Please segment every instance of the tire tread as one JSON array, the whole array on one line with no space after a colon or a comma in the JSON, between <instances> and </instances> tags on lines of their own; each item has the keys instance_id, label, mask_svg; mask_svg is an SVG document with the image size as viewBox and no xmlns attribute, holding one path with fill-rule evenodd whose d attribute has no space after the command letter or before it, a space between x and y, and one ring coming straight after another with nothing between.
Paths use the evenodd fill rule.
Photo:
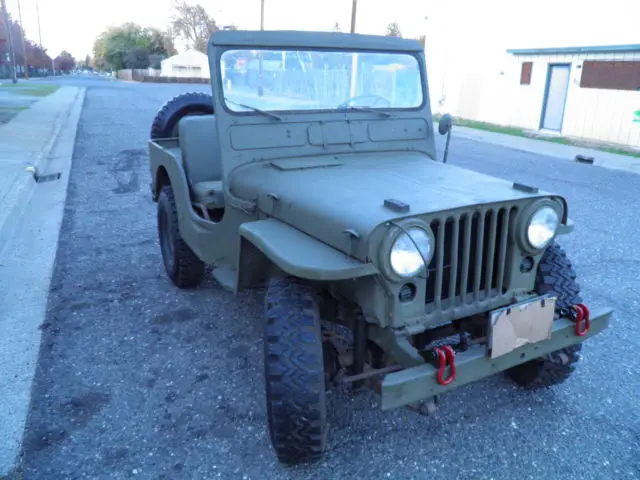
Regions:
<instances>
[{"instance_id":1,"label":"tire tread","mask_svg":"<svg viewBox=\"0 0 640 480\"><path fill-rule=\"evenodd\" d=\"M265 309L266 321L264 343L265 376L268 419L271 442L279 460L288 464L317 460L323 455L326 435L326 406L324 369L320 318L314 290L295 279L289 278L271 280L267 293Z\"/></svg>"},{"instance_id":2,"label":"tire tread","mask_svg":"<svg viewBox=\"0 0 640 480\"><path fill-rule=\"evenodd\" d=\"M181 118L193 113L210 114L214 114L212 96L204 92L185 92L175 96L163 104L156 114L152 123L150 134L150 139L167 138L171 136L171 132Z\"/></svg>"},{"instance_id":3,"label":"tire tread","mask_svg":"<svg viewBox=\"0 0 640 480\"><path fill-rule=\"evenodd\" d=\"M523 388L531 390L546 388L560 384L567 380L575 370L575 366L579 362L582 344L578 343L524 363L507 370L507 376ZM543 255L538 268L536 279L536 292L541 295L550 294L557 296L556 308L565 308L582 302L579 284L576 280L577 276L572 264L563 248L559 244L552 242Z\"/></svg>"},{"instance_id":4,"label":"tire tread","mask_svg":"<svg viewBox=\"0 0 640 480\"><path fill-rule=\"evenodd\" d=\"M205 270L205 263L197 257L197 256L180 235L177 210L174 194L171 186L166 185L162 187L158 204L159 214L162 214L160 209L165 208L169 208L169 219L170 223L169 228L173 231L174 239L174 258L172 259L173 269L166 272L175 286L182 288L192 288L197 286L203 281ZM159 232L159 236L163 233Z\"/></svg>"}]
</instances>

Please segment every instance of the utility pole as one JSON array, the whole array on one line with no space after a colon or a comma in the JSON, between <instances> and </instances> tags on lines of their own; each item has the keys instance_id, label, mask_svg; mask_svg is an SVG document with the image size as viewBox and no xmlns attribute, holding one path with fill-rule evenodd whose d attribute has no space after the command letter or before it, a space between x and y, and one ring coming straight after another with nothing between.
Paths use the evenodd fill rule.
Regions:
<instances>
[{"instance_id":1,"label":"utility pole","mask_svg":"<svg viewBox=\"0 0 640 480\"><path fill-rule=\"evenodd\" d=\"M37 17L38 31L39 39L40 53L42 56L41 60L43 68L45 64L44 59L45 54L43 48L40 23L39 8L38 1L36 0L36 11ZM55 75L55 69L54 71L54 77ZM53 64L53 59L52 62Z\"/></svg>"},{"instance_id":2,"label":"utility pole","mask_svg":"<svg viewBox=\"0 0 640 480\"><path fill-rule=\"evenodd\" d=\"M350 33L355 33L356 16L357 8L357 0L352 0L351 24L351 26Z\"/></svg>"},{"instance_id":3,"label":"utility pole","mask_svg":"<svg viewBox=\"0 0 640 480\"><path fill-rule=\"evenodd\" d=\"M42 41L40 22L39 9L38 1L36 0L36 6L37 20L38 26L39 40L41 53L44 55L44 51ZM55 61L53 57L51 57L52 69L52 74L55 79ZM44 62L43 60L43 64L44 66Z\"/></svg>"},{"instance_id":4,"label":"utility pole","mask_svg":"<svg viewBox=\"0 0 640 480\"><path fill-rule=\"evenodd\" d=\"M264 30L264 12L265 0L261 0L261 4L260 21L260 30Z\"/></svg>"},{"instance_id":5,"label":"utility pole","mask_svg":"<svg viewBox=\"0 0 640 480\"><path fill-rule=\"evenodd\" d=\"M39 10L38 1L36 0L36 8L37 20L39 39L39 43L41 50L42 48L42 41L41 32L40 21Z\"/></svg>"},{"instance_id":6,"label":"utility pole","mask_svg":"<svg viewBox=\"0 0 640 480\"><path fill-rule=\"evenodd\" d=\"M28 66L26 46L26 34L23 23L22 19L21 12L20 0L17 0L18 9L19 15L19 20L23 35L22 40L23 51L24 71L24 78L28 80Z\"/></svg>"},{"instance_id":7,"label":"utility pole","mask_svg":"<svg viewBox=\"0 0 640 480\"><path fill-rule=\"evenodd\" d=\"M262 97L264 93L263 82L263 57L262 52L259 52L259 64L258 81L258 85L257 92L259 97ZM260 0L261 4L260 19L260 30L263 31L264 29L264 12L265 0Z\"/></svg>"},{"instance_id":8,"label":"utility pole","mask_svg":"<svg viewBox=\"0 0 640 480\"><path fill-rule=\"evenodd\" d=\"M10 61L9 59L12 81L16 85L17 81L15 69L15 57L13 47L11 28L10 28L8 12L6 6L5 0L0 0L0 4L3 12L4 19L5 29L7 33L7 39L9 46L9 51Z\"/></svg>"}]
</instances>

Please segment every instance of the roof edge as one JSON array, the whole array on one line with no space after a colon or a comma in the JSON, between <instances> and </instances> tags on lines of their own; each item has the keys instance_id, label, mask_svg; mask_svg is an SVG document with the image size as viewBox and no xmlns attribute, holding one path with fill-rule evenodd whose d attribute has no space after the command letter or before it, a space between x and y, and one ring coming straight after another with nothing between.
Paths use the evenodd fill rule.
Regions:
<instances>
[{"instance_id":1,"label":"roof edge","mask_svg":"<svg viewBox=\"0 0 640 480\"><path fill-rule=\"evenodd\" d=\"M588 46L576 47L562 47L540 48L518 49L507 49L506 52L515 55L528 55L551 54L567 54L590 53L613 53L636 52L640 52L640 44L624 44L622 45Z\"/></svg>"},{"instance_id":2,"label":"roof edge","mask_svg":"<svg viewBox=\"0 0 640 480\"><path fill-rule=\"evenodd\" d=\"M416 52L423 51L422 44L416 40L388 36L319 31L271 30L221 30L212 34L209 41L209 46L234 46L259 47L295 47L318 48L328 48L366 50L407 51Z\"/></svg>"}]
</instances>

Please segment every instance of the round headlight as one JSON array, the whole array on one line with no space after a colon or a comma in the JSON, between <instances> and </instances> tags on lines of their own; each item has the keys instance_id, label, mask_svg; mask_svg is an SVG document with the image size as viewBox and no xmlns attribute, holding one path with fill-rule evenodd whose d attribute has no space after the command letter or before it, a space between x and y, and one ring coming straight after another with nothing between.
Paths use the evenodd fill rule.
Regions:
<instances>
[{"instance_id":1,"label":"round headlight","mask_svg":"<svg viewBox=\"0 0 640 480\"><path fill-rule=\"evenodd\" d=\"M432 249L431 238L426 231L421 228L415 227L407 229L408 234L403 232L395 241L391 247L390 256L390 263L391 267L396 274L403 277L414 277L425 268L425 260L429 261Z\"/></svg>"},{"instance_id":2,"label":"round headlight","mask_svg":"<svg viewBox=\"0 0 640 480\"><path fill-rule=\"evenodd\" d=\"M527 229L527 239L533 248L540 249L546 246L553 237L559 224L559 219L558 215L554 209L548 206L545 206L536 211L536 213L532 216Z\"/></svg>"}]
</instances>

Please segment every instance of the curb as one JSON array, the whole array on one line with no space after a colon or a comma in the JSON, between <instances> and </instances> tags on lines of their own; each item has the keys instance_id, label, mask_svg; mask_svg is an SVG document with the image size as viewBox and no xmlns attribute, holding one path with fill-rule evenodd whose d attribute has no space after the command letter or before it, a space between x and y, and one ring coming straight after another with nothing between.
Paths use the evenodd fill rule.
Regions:
<instances>
[{"instance_id":1,"label":"curb","mask_svg":"<svg viewBox=\"0 0 640 480\"><path fill-rule=\"evenodd\" d=\"M27 202L15 230L0 252L0 260L7 275L0 275L0 332L0 384L0 465L0 480L17 480L23 478L22 468L24 443L27 423L32 409L31 394L39 357L42 335L40 326L46 315L51 280L53 273L73 162L75 148L86 90L82 88L69 93L69 107L61 109L51 138L38 157L38 163L42 168L60 171L62 175L58 182L35 183L31 174L24 177L31 179Z\"/></svg>"},{"instance_id":2,"label":"curb","mask_svg":"<svg viewBox=\"0 0 640 480\"><path fill-rule=\"evenodd\" d=\"M485 135L484 131L466 127L456 126L451 136L494 145L509 149L553 158L585 166L593 166L635 174L640 174L640 158L597 150L586 147L563 145L558 145L542 140L517 137L509 138L509 135L492 132ZM579 156L591 158L594 161L582 162L576 158ZM555 145L551 148L548 144ZM527 142L537 142L530 144Z\"/></svg>"},{"instance_id":3,"label":"curb","mask_svg":"<svg viewBox=\"0 0 640 480\"><path fill-rule=\"evenodd\" d=\"M19 192L11 205L7 206L3 205L3 209L9 210L5 218L0 224L0 254L3 252L4 248L11 237L24 211L28 205L33 195L37 184L32 175L25 171L23 176L18 177L12 188ZM73 87L77 89L74 99L58 116L57 121L49 138L45 146L32 164L39 172L46 173L47 161L57 141L61 131L66 125L73 110L79 105L82 107L84 100L86 89L83 87Z\"/></svg>"}]
</instances>

